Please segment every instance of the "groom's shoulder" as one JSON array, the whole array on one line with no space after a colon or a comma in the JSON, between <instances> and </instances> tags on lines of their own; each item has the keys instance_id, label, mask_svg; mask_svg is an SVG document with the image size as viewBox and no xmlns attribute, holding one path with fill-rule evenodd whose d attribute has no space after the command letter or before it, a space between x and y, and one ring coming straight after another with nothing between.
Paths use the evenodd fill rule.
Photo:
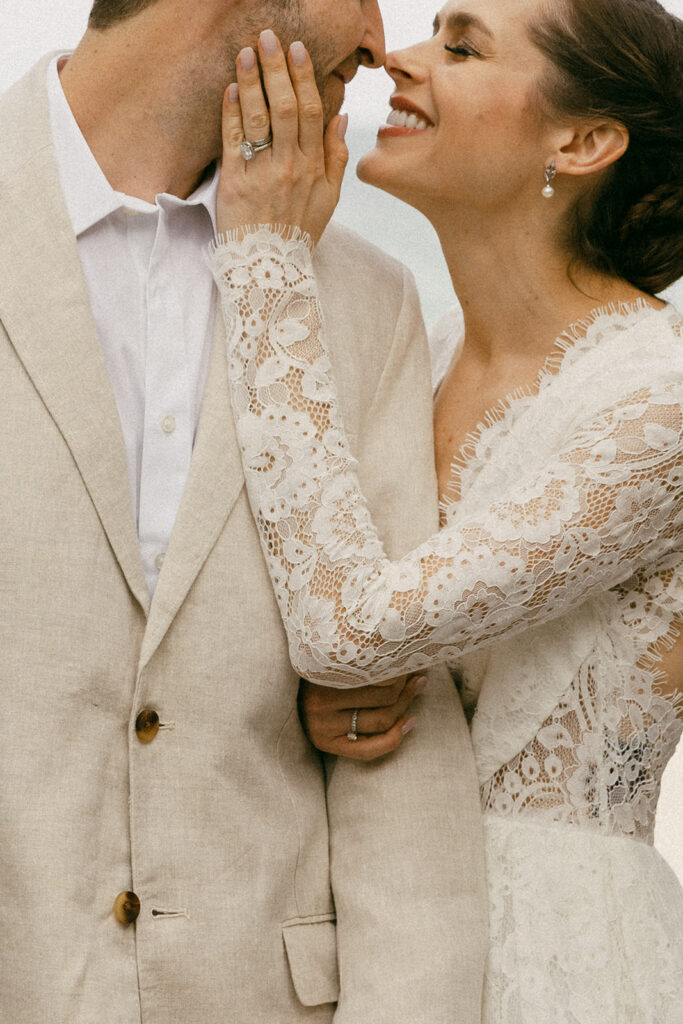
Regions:
<instances>
[{"instance_id":1,"label":"groom's shoulder","mask_svg":"<svg viewBox=\"0 0 683 1024\"><path fill-rule=\"evenodd\" d=\"M21 78L0 94L0 134L3 140L0 149L0 170L6 173L26 164L36 150L43 148L49 141L49 121L47 91L47 69L55 54L51 53L44 56Z\"/></svg>"},{"instance_id":2,"label":"groom's shoulder","mask_svg":"<svg viewBox=\"0 0 683 1024\"><path fill-rule=\"evenodd\" d=\"M315 266L321 301L331 342L333 337L338 350L354 356L352 363L364 368L364 379L371 388L375 387L391 351L398 351L402 345L411 344L414 354L427 351L419 299L412 273L400 262L349 228L332 220L315 250ZM358 375L354 374L354 387L359 388ZM343 364L346 369L350 363L347 359Z\"/></svg>"},{"instance_id":3,"label":"groom's shoulder","mask_svg":"<svg viewBox=\"0 0 683 1024\"><path fill-rule=\"evenodd\" d=\"M0 93L0 110L3 114L20 108L26 103L34 102L39 93L44 96L46 101L48 67L57 55L66 51L62 49L49 52L42 56L18 78Z\"/></svg>"},{"instance_id":4,"label":"groom's shoulder","mask_svg":"<svg viewBox=\"0 0 683 1024\"><path fill-rule=\"evenodd\" d=\"M398 301L402 300L406 286L413 287L412 274L402 263L351 229L333 220L329 224L316 249L317 267L318 273L329 277L336 287L346 291L355 290L358 295L372 294L377 299L379 290L385 301L394 298Z\"/></svg>"}]
</instances>

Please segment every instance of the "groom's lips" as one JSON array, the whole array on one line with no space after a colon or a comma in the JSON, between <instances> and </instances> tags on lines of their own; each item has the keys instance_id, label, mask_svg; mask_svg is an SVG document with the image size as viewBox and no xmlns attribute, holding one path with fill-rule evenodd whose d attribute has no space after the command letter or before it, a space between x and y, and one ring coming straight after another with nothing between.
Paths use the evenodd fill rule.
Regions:
<instances>
[{"instance_id":1,"label":"groom's lips","mask_svg":"<svg viewBox=\"0 0 683 1024\"><path fill-rule=\"evenodd\" d=\"M358 69L358 63L353 67L346 69L339 67L332 73L341 80L346 87L356 76Z\"/></svg>"}]
</instances>

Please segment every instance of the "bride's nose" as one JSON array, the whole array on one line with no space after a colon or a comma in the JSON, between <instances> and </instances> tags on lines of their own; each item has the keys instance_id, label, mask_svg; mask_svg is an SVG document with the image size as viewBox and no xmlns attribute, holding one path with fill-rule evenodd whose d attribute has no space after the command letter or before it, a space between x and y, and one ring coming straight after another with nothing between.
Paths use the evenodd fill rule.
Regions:
<instances>
[{"instance_id":1,"label":"bride's nose","mask_svg":"<svg viewBox=\"0 0 683 1024\"><path fill-rule=\"evenodd\" d=\"M425 61L421 58L418 45L404 49L393 51L387 54L385 62L385 70L398 85L411 81L418 82L425 79L426 73Z\"/></svg>"}]
</instances>

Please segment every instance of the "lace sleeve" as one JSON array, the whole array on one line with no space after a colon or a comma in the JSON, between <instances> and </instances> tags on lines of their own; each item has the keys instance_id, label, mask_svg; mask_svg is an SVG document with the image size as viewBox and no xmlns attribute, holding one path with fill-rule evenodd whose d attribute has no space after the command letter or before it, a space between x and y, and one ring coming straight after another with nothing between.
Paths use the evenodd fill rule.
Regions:
<instances>
[{"instance_id":1,"label":"lace sleeve","mask_svg":"<svg viewBox=\"0 0 683 1024\"><path fill-rule=\"evenodd\" d=\"M309 245L299 233L286 238L263 228L240 242L228 238L212 253L212 267L220 287L228 334L231 391L249 496L288 637L292 664L303 677L331 686L363 685L444 661L563 613L594 593L625 580L641 565L668 552L680 541L683 518L683 397L680 381L656 394L644 387L587 422L535 478L524 481L475 520L457 520L397 562L388 561L370 517L344 433L330 362L324 349L321 318Z\"/></svg>"}]
</instances>

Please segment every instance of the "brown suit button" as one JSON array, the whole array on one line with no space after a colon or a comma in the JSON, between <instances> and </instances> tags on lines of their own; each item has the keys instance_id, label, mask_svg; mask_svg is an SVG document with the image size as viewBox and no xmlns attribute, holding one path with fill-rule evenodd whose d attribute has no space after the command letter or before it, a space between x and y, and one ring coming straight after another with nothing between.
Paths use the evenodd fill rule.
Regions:
<instances>
[{"instance_id":1,"label":"brown suit button","mask_svg":"<svg viewBox=\"0 0 683 1024\"><path fill-rule=\"evenodd\" d=\"M160 721L157 712L151 709L144 709L138 715L136 719L135 726L137 737L140 742L146 744L152 742L158 733Z\"/></svg>"},{"instance_id":2,"label":"brown suit button","mask_svg":"<svg viewBox=\"0 0 683 1024\"><path fill-rule=\"evenodd\" d=\"M134 922L138 918L140 911L140 901L135 892L122 892L116 897L113 908L114 914L116 918L121 924L128 925Z\"/></svg>"}]
</instances>

